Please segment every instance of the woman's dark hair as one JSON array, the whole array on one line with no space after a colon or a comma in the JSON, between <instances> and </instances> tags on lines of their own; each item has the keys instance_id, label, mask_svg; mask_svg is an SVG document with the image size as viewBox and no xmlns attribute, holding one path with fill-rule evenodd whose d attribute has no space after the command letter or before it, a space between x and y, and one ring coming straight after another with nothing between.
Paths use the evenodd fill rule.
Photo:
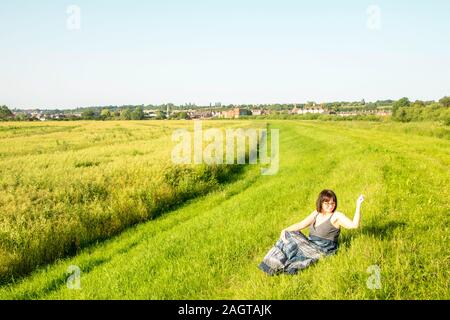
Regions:
<instances>
[{"instance_id":1,"label":"woman's dark hair","mask_svg":"<svg viewBox=\"0 0 450 320\"><path fill-rule=\"evenodd\" d=\"M324 201L328 201L332 200L336 203L332 212L336 212L335 211L337 207L337 199L335 193L331 190L324 189L320 194L316 202L316 209L318 213L321 213L322 209L322 204Z\"/></svg>"}]
</instances>

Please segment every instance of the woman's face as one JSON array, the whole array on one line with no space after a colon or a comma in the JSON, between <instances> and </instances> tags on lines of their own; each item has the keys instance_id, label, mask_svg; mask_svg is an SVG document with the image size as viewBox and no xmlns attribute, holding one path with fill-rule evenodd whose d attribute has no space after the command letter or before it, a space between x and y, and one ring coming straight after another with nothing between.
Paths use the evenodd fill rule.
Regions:
<instances>
[{"instance_id":1,"label":"woman's face","mask_svg":"<svg viewBox=\"0 0 450 320\"><path fill-rule=\"evenodd\" d=\"M335 203L331 198L330 200L326 200L322 202L322 212L325 213L332 213L335 207Z\"/></svg>"}]
</instances>

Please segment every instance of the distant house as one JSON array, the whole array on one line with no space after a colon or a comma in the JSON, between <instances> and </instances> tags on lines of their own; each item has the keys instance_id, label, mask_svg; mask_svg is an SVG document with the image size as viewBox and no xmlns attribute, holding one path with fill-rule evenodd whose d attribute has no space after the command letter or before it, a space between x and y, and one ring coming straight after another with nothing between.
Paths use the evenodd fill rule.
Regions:
<instances>
[{"instance_id":1,"label":"distant house","mask_svg":"<svg viewBox=\"0 0 450 320\"><path fill-rule=\"evenodd\" d=\"M30 114L31 118L37 119L38 120L43 121L47 120L47 116L41 111L31 111Z\"/></svg>"},{"instance_id":2,"label":"distant house","mask_svg":"<svg viewBox=\"0 0 450 320\"><path fill-rule=\"evenodd\" d=\"M66 118L66 115L62 113L56 113L54 114L50 114L49 117L51 119L62 119Z\"/></svg>"},{"instance_id":3,"label":"distant house","mask_svg":"<svg viewBox=\"0 0 450 320\"><path fill-rule=\"evenodd\" d=\"M186 112L188 117L191 119L193 119L193 118L195 115L195 111L191 110L187 110Z\"/></svg>"},{"instance_id":4,"label":"distant house","mask_svg":"<svg viewBox=\"0 0 450 320\"><path fill-rule=\"evenodd\" d=\"M70 119L78 119L82 118L82 114L80 113L67 113L69 114L65 114L64 117Z\"/></svg>"},{"instance_id":5,"label":"distant house","mask_svg":"<svg viewBox=\"0 0 450 320\"><path fill-rule=\"evenodd\" d=\"M225 118L238 118L241 116L251 115L252 113L250 110L238 108L233 108L235 109L224 111L222 112L222 116Z\"/></svg>"},{"instance_id":6,"label":"distant house","mask_svg":"<svg viewBox=\"0 0 450 320\"><path fill-rule=\"evenodd\" d=\"M197 111L195 114L198 119L209 119L213 117L213 115L212 111Z\"/></svg>"},{"instance_id":7,"label":"distant house","mask_svg":"<svg viewBox=\"0 0 450 320\"><path fill-rule=\"evenodd\" d=\"M310 113L317 114L322 114L326 111L322 108L315 108L317 107L311 108L306 108L300 109L296 107L295 107L288 113L293 114L299 114L301 115Z\"/></svg>"},{"instance_id":8,"label":"distant house","mask_svg":"<svg viewBox=\"0 0 450 320\"><path fill-rule=\"evenodd\" d=\"M376 115L384 116L388 116L391 115L392 112L390 111L384 110L380 110L382 111L378 111L377 110Z\"/></svg>"},{"instance_id":9,"label":"distant house","mask_svg":"<svg viewBox=\"0 0 450 320\"><path fill-rule=\"evenodd\" d=\"M300 109L295 106L294 107L294 108L287 113L292 114L300 114L298 113L302 110Z\"/></svg>"},{"instance_id":10,"label":"distant house","mask_svg":"<svg viewBox=\"0 0 450 320\"><path fill-rule=\"evenodd\" d=\"M219 111L212 111L212 117L213 117L217 118L221 116L221 112Z\"/></svg>"},{"instance_id":11,"label":"distant house","mask_svg":"<svg viewBox=\"0 0 450 320\"><path fill-rule=\"evenodd\" d=\"M143 109L144 117L145 118L156 118L157 116L156 111L154 110L145 109L144 111Z\"/></svg>"},{"instance_id":12,"label":"distant house","mask_svg":"<svg viewBox=\"0 0 450 320\"><path fill-rule=\"evenodd\" d=\"M342 111L337 113L338 115L343 117L347 116L366 115L370 115L387 116L391 115L391 111L387 110L377 110L379 111L373 110L366 110L364 111Z\"/></svg>"},{"instance_id":13,"label":"distant house","mask_svg":"<svg viewBox=\"0 0 450 320\"><path fill-rule=\"evenodd\" d=\"M313 108L312 114L313 113L315 113L322 114L326 111L322 108Z\"/></svg>"},{"instance_id":14,"label":"distant house","mask_svg":"<svg viewBox=\"0 0 450 320\"><path fill-rule=\"evenodd\" d=\"M259 116L259 115L263 115L265 114L265 110L261 109L252 109L250 110L252 114L252 115Z\"/></svg>"},{"instance_id":15,"label":"distant house","mask_svg":"<svg viewBox=\"0 0 450 320\"><path fill-rule=\"evenodd\" d=\"M190 119L209 119L214 117L221 113L217 112L219 111L199 110L187 110L189 111L185 111Z\"/></svg>"}]
</instances>

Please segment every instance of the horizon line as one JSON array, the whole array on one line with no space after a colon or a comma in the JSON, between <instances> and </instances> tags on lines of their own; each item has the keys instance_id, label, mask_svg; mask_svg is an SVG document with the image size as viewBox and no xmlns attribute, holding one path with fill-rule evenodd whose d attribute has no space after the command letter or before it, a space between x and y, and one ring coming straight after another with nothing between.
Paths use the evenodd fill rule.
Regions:
<instances>
[{"instance_id":1,"label":"horizon line","mask_svg":"<svg viewBox=\"0 0 450 320\"><path fill-rule=\"evenodd\" d=\"M390 98L386 99L368 100L363 98L358 100L341 100L323 101L319 102L314 100L310 100L302 102L277 102L255 103L223 103L219 101L213 102L206 104L200 104L193 102L187 102L180 104L169 102L160 103L120 104L88 105L90 106L60 107L15 107L0 103L0 105L4 105L13 110L65 110L82 109L106 107L118 107L141 106L145 107L152 106L158 107L162 106L166 106L170 104L177 107L182 106L209 107L216 107L215 104L220 102L220 107L233 106L254 106L279 105L297 105L307 104L311 102L317 105L332 103L352 103L364 101L365 104L374 103L382 101L397 101L403 98L395 99ZM430 102L438 102L440 98L439 99L410 99L406 96L411 102L417 101Z\"/></svg>"}]
</instances>

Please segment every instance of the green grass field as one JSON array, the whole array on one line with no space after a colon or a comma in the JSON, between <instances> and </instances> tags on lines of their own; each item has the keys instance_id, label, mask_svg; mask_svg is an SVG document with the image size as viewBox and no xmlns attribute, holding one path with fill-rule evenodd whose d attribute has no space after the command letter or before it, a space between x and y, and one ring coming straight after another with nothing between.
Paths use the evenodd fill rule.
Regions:
<instances>
[{"instance_id":1,"label":"green grass field","mask_svg":"<svg viewBox=\"0 0 450 320\"><path fill-rule=\"evenodd\" d=\"M0 299L450 299L450 267L450 129L438 123L346 122L243 120L239 121L204 121L205 127L264 127L267 123L280 130L280 170L275 176L261 176L257 165L247 165L238 178L149 221L137 224L116 235L100 233L106 240L88 244L76 250L76 254L39 267L30 275L0 286ZM47 248L36 240L42 232L52 236L52 230L74 231L67 222L72 215L83 213L88 221L112 211L119 220L131 211L142 215L146 208L136 208L135 192L153 188L162 164L169 162L172 144L170 137L175 128L193 126L191 121L0 123L0 257L11 262L4 269L23 260L36 261L9 250L15 247L18 252L33 252L31 244L38 243L37 248ZM338 210L353 218L356 200L360 193L365 195L360 230L342 230L338 254L323 260L294 276L282 275L269 277L256 267L277 239L282 229L301 220L313 210L317 195L323 189L334 189L338 198ZM381 289L369 289L366 283L371 275L367 270L374 265L381 269ZM69 265L80 268L80 289L68 289ZM47 238L57 242L59 234ZM121 210L101 211L113 207ZM78 201L67 201L69 195ZM106 196L98 196L104 188Z\"/></svg>"}]
</instances>

